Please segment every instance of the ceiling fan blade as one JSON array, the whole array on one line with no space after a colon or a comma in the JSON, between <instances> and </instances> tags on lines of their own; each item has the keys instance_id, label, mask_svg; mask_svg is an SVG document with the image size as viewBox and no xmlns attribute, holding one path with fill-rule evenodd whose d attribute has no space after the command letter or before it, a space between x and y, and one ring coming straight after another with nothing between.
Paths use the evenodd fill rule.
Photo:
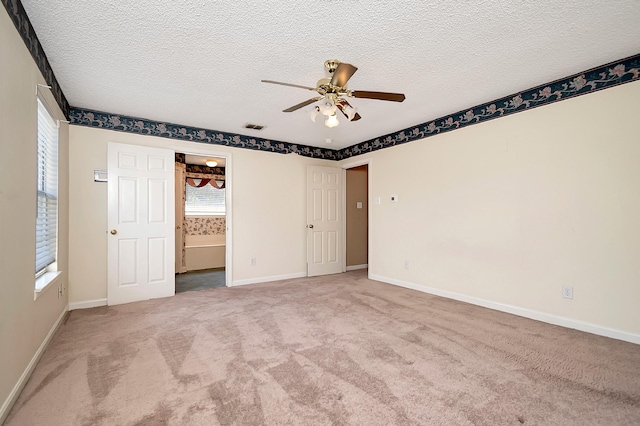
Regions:
<instances>
[{"instance_id":1,"label":"ceiling fan blade","mask_svg":"<svg viewBox=\"0 0 640 426\"><path fill-rule=\"evenodd\" d=\"M294 84L281 82L270 80L261 80L261 82L269 83L274 84L286 86L295 87L314 91L317 89L313 87L312 87Z\"/></svg>"},{"instance_id":2,"label":"ceiling fan blade","mask_svg":"<svg viewBox=\"0 0 640 426\"><path fill-rule=\"evenodd\" d=\"M401 102L405 100L405 95L400 93L377 92L371 91L352 91L351 96L358 98L364 98L373 99L384 100L388 101Z\"/></svg>"},{"instance_id":3,"label":"ceiling fan blade","mask_svg":"<svg viewBox=\"0 0 640 426\"><path fill-rule=\"evenodd\" d=\"M349 118L349 116L345 110L347 107L352 108L354 108L344 99L338 99L336 103L337 108L341 111L346 118ZM357 112L356 112L352 119L349 121L356 121L362 118Z\"/></svg>"},{"instance_id":4,"label":"ceiling fan blade","mask_svg":"<svg viewBox=\"0 0 640 426\"><path fill-rule=\"evenodd\" d=\"M331 80L331 84L338 87L344 87L352 76L357 70L358 68L350 64L344 63L340 63L337 67L333 74L333 76Z\"/></svg>"},{"instance_id":5,"label":"ceiling fan blade","mask_svg":"<svg viewBox=\"0 0 640 426\"><path fill-rule=\"evenodd\" d=\"M299 109L318 101L322 99L322 97L315 97L300 103L291 107L287 109L283 110L283 112L292 112Z\"/></svg>"}]
</instances>

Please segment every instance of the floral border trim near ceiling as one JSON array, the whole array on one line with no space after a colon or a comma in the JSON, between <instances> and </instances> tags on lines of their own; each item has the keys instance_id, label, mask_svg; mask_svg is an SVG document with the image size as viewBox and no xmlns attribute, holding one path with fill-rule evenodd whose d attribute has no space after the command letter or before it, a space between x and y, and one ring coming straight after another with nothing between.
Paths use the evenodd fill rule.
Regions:
<instances>
[{"instance_id":1,"label":"floral border trim near ceiling","mask_svg":"<svg viewBox=\"0 0 640 426\"><path fill-rule=\"evenodd\" d=\"M501 117L604 89L640 79L640 54L562 79L474 107L412 127L350 146L339 151L339 158L343 159L402 144Z\"/></svg>"},{"instance_id":2,"label":"floral border trim near ceiling","mask_svg":"<svg viewBox=\"0 0 640 426\"><path fill-rule=\"evenodd\" d=\"M332 160L339 160L338 151L279 141L274 141L237 134L160 122L144 119L72 107L70 114L70 123L72 124L161 137L240 148L265 151L283 154L293 153L308 157Z\"/></svg>"},{"instance_id":3,"label":"floral border trim near ceiling","mask_svg":"<svg viewBox=\"0 0 640 426\"><path fill-rule=\"evenodd\" d=\"M221 175L225 175L225 167L209 167L205 165L186 164L186 154L175 152L175 162L185 164L187 173L199 173Z\"/></svg>"},{"instance_id":4,"label":"floral border trim near ceiling","mask_svg":"<svg viewBox=\"0 0 640 426\"><path fill-rule=\"evenodd\" d=\"M204 166L200 165L186 164L186 173L196 173L209 174L220 175L225 176L225 167L213 167Z\"/></svg>"},{"instance_id":5,"label":"floral border trim near ceiling","mask_svg":"<svg viewBox=\"0 0 640 426\"><path fill-rule=\"evenodd\" d=\"M20 0L1 0L8 14L22 38L26 46L48 85L51 86L52 93L65 117L69 118L70 106L56 78L45 53L33 28L22 4Z\"/></svg>"}]
</instances>

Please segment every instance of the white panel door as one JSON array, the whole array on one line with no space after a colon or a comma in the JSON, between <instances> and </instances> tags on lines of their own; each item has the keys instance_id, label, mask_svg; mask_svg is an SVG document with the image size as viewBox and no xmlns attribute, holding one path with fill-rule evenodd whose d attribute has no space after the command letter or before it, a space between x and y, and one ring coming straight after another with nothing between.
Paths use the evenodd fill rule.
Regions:
<instances>
[{"instance_id":1,"label":"white panel door","mask_svg":"<svg viewBox=\"0 0 640 426\"><path fill-rule=\"evenodd\" d=\"M315 276L342 272L342 221L342 182L343 170L339 168L315 166L307 166L307 254L308 276Z\"/></svg>"},{"instance_id":2,"label":"white panel door","mask_svg":"<svg viewBox=\"0 0 640 426\"><path fill-rule=\"evenodd\" d=\"M113 305L175 295L175 228L175 188L174 151L165 149L115 143L108 144L108 305Z\"/></svg>"}]
</instances>

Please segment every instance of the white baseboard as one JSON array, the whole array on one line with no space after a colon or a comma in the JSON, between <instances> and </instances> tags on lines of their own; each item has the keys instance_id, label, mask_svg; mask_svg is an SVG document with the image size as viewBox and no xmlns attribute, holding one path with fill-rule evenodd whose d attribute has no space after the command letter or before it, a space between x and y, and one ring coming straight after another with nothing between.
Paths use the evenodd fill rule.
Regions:
<instances>
[{"instance_id":1,"label":"white baseboard","mask_svg":"<svg viewBox=\"0 0 640 426\"><path fill-rule=\"evenodd\" d=\"M291 279L298 278L302 278L308 275L304 272L299 272L301 273L287 274L286 275L270 276L257 278L233 281L232 286L237 286L253 284L270 282Z\"/></svg>"},{"instance_id":2,"label":"white baseboard","mask_svg":"<svg viewBox=\"0 0 640 426\"><path fill-rule=\"evenodd\" d=\"M74 302L69 304L69 309L70 311L78 309L84 309L102 306L106 306L107 304L107 299L96 299L94 300L90 300L78 302Z\"/></svg>"},{"instance_id":3,"label":"white baseboard","mask_svg":"<svg viewBox=\"0 0 640 426\"><path fill-rule=\"evenodd\" d=\"M368 268L368 264L363 264L359 265L346 266L346 271L352 271L356 270L367 269Z\"/></svg>"},{"instance_id":4,"label":"white baseboard","mask_svg":"<svg viewBox=\"0 0 640 426\"><path fill-rule=\"evenodd\" d=\"M68 310L68 306L66 306L54 324L29 363L10 393L0 409L0 425L3 424L11 409L30 377L37 364L47 347L55 333L62 323Z\"/></svg>"},{"instance_id":5,"label":"white baseboard","mask_svg":"<svg viewBox=\"0 0 640 426\"><path fill-rule=\"evenodd\" d=\"M439 296L472 304L548 323L616 339L633 343L640 344L640 335L614 329L587 322L529 309L487 300L421 285L402 281L369 273L369 279L370 279Z\"/></svg>"}]
</instances>

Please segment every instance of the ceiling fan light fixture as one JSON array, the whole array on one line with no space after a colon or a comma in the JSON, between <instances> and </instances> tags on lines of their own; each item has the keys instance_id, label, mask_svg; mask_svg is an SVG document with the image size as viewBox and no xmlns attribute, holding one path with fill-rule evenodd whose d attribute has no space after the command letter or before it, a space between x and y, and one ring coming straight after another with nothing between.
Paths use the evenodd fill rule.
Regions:
<instances>
[{"instance_id":1,"label":"ceiling fan light fixture","mask_svg":"<svg viewBox=\"0 0 640 426\"><path fill-rule=\"evenodd\" d=\"M338 109L350 121L358 121L363 117L342 97L349 97L380 100L385 101L402 102L406 99L403 93L397 93L370 91L348 90L347 84L358 68L351 64L341 62L335 59L325 61L325 68L331 77L318 79L315 87L306 86L271 80L261 80L262 82L298 88L317 92L318 96L314 97L283 110L286 113L294 112L315 102L320 102L315 111L308 112L310 119L315 122L318 114L324 114L325 118L325 126L334 127L339 124L335 116Z\"/></svg>"},{"instance_id":2,"label":"ceiling fan light fixture","mask_svg":"<svg viewBox=\"0 0 640 426\"><path fill-rule=\"evenodd\" d=\"M331 128L335 127L339 125L339 122L335 113L335 111L333 115L328 115L325 121L325 125L330 128Z\"/></svg>"},{"instance_id":3,"label":"ceiling fan light fixture","mask_svg":"<svg viewBox=\"0 0 640 426\"><path fill-rule=\"evenodd\" d=\"M205 161L205 164L209 167L216 167L218 163L217 161L210 159L209 159Z\"/></svg>"}]
</instances>

